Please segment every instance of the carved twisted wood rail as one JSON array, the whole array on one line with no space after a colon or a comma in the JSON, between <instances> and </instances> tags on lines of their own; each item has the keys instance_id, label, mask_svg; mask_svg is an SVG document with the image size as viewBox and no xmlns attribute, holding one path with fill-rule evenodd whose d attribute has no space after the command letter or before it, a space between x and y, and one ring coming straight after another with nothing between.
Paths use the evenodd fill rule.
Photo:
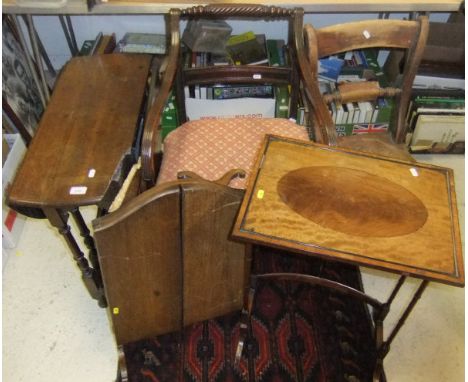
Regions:
<instances>
[{"instance_id":1,"label":"carved twisted wood rail","mask_svg":"<svg viewBox=\"0 0 468 382\"><path fill-rule=\"evenodd\" d=\"M280 18L293 16L294 8L286 8L274 6L269 6L254 4L211 4L206 6L196 6L182 10L181 15L183 17L197 17L201 16L224 17L254 17L258 18L267 17L275 17Z\"/></svg>"}]
</instances>

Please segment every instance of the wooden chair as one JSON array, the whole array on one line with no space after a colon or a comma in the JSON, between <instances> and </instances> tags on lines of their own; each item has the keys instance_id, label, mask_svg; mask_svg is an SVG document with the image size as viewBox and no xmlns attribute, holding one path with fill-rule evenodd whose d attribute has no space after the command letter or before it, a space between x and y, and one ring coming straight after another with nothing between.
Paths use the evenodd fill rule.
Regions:
<instances>
[{"instance_id":1,"label":"wooden chair","mask_svg":"<svg viewBox=\"0 0 468 382\"><path fill-rule=\"evenodd\" d=\"M186 84L203 83L252 83L291 84L296 90L298 82L294 44L294 31L302 31L303 10L251 5L213 5L204 7L195 7L182 11L173 8L168 15L170 46L167 58L161 65L159 80L152 96L144 128L141 156L141 168L134 168L108 214L93 222L95 236L105 289L117 342L121 350L122 344L179 330L190 324L242 309L250 270L250 247L229 240L230 231L244 193L245 181L265 134L272 133L308 140L308 133L304 128L286 119L260 119L242 118L190 121L177 128L164 140L164 154L159 152L161 134L160 121L162 112L171 89L175 83L179 107L183 102L183 88ZM199 17L244 17L289 20L291 66L278 68L263 66L204 68L182 71L180 63L179 23L181 16L186 18ZM121 351L120 376L125 381L125 354ZM228 185L232 178L236 178L236 183ZM181 119L185 118L182 106Z\"/></svg>"},{"instance_id":2,"label":"wooden chair","mask_svg":"<svg viewBox=\"0 0 468 382\"><path fill-rule=\"evenodd\" d=\"M412 84L425 47L428 31L428 19L425 15L411 21L399 20L375 20L361 21L335 25L317 29L310 25L306 25L304 29L304 37L307 60L299 61L307 99L313 111L312 120L313 131L317 142L331 145L336 145L353 149L372 152L378 154L411 161L411 157L403 144L406 136L405 118L411 95ZM332 94L322 95L319 90L318 73L318 59L344 52L368 48L397 49L404 50L406 55L405 64L401 75L394 87L380 88L378 81L371 81L339 84L338 91ZM329 110L328 104L332 102L338 102L342 103L375 100L379 97L395 97L394 114L390 128L389 134L366 134L344 137L338 137ZM298 47L303 42L299 38Z\"/></svg>"},{"instance_id":3,"label":"wooden chair","mask_svg":"<svg viewBox=\"0 0 468 382\"><path fill-rule=\"evenodd\" d=\"M177 158L185 155L179 141L184 140L203 142L203 138L217 133L221 134L233 128L228 126L232 121L216 120L216 122L208 121L190 121L186 125L185 100L184 87L193 85L234 84L252 84L291 85L291 105L297 104L299 84L297 61L298 53L295 48L296 33L302 34L303 9L290 9L244 4L221 5L197 6L180 11L174 9L170 11L168 23L171 42L167 63L162 66L163 73L161 87L147 118L142 145L142 174L143 188L152 187L159 180L158 171L161 162L157 152L160 145L161 134L159 123L162 109L167 99L170 90L174 84L180 122L184 124L169 136L164 143L166 158L169 151L167 147L172 145L178 147ZM249 19L284 20L288 21L289 34L288 39L289 46L288 55L289 66L284 67L256 66L225 66L193 68L183 68L181 62L179 19L218 18L228 18L228 17ZM248 119L235 119L236 131L252 131L254 126L261 140L266 133L280 133L279 129L292 131L292 137L308 139L302 130L294 123L285 119L270 119L266 118L253 121ZM223 175L228 169L222 167L208 179L213 180ZM290 107L289 117L294 118L296 114L296 107ZM164 181L175 179L176 174L173 170L171 177L163 176ZM247 138L242 141L235 146L241 147L249 143ZM186 169L197 173L201 170L200 166ZM237 139L241 139L246 134L237 134ZM224 153L222 149L218 151L221 158ZM206 134L206 129L210 130L211 134ZM212 137L216 142L219 137ZM171 163L173 159L164 160Z\"/></svg>"}]
</instances>

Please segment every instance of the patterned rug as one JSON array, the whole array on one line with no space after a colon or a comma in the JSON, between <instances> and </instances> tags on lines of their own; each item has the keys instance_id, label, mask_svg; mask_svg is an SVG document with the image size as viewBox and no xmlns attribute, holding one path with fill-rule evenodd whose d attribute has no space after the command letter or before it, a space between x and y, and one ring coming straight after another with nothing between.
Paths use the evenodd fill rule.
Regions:
<instances>
[{"instance_id":1,"label":"patterned rug","mask_svg":"<svg viewBox=\"0 0 468 382\"><path fill-rule=\"evenodd\" d=\"M130 382L174 382L178 381L197 382L232 382L241 381L274 382L304 381L323 382L340 381L359 382L371 380L374 361L374 346L371 321L367 308L358 301L323 288L285 281L258 281L252 318L240 365L234 365L234 357L239 335L239 312L191 326L182 333L175 333L128 344L124 348ZM362 290L359 268L352 266L326 262L273 249L258 247L254 250L253 271L257 274L273 272L296 272L322 276ZM184 344L183 361L178 348L183 339ZM184 364L183 374L179 375L182 360Z\"/></svg>"}]
</instances>

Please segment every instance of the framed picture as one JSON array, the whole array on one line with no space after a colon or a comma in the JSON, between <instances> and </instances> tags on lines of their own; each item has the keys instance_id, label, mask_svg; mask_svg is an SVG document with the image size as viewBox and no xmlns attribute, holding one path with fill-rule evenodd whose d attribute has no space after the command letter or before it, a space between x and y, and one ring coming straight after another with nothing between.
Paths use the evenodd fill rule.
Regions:
<instances>
[{"instance_id":1,"label":"framed picture","mask_svg":"<svg viewBox=\"0 0 468 382\"><path fill-rule=\"evenodd\" d=\"M7 115L22 136L28 143L28 138L23 136L26 133L30 135L29 140L34 134L43 111L43 107L40 97L39 92L28 65L25 53L19 43L13 23L6 16L2 20L2 101L3 113Z\"/></svg>"}]
</instances>

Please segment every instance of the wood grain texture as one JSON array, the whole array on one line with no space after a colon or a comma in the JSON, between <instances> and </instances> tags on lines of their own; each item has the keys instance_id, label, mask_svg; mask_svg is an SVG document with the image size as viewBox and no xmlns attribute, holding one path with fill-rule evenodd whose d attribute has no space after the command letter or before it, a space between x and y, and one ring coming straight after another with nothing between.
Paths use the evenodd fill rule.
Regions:
<instances>
[{"instance_id":1,"label":"wood grain texture","mask_svg":"<svg viewBox=\"0 0 468 382\"><path fill-rule=\"evenodd\" d=\"M317 30L318 50L319 57L323 57L342 52L371 47L394 48L406 49L410 47L413 42L419 27L418 21L388 20L377 19L373 20L359 21L351 23L334 25Z\"/></svg>"},{"instance_id":2,"label":"wood grain texture","mask_svg":"<svg viewBox=\"0 0 468 382\"><path fill-rule=\"evenodd\" d=\"M368 81L354 82L345 82L338 84L338 91L326 94L322 97L328 105L334 101L343 104L350 102L357 102L361 101L374 100L380 97L393 97L400 93L402 89L394 88L380 88L379 83L375 81L366 80Z\"/></svg>"},{"instance_id":3,"label":"wood grain texture","mask_svg":"<svg viewBox=\"0 0 468 382\"><path fill-rule=\"evenodd\" d=\"M452 170L428 165L401 161L355 151L284 139L271 136L266 142L259 157L236 222L233 235L249 241L291 249L301 253L339 260L456 285L464 285L463 263ZM289 173L305 168L320 172L323 167L338 169L335 175L327 177L325 186L317 185L308 190L316 193L304 196L317 207L317 213L296 201L285 203L278 192L279 182ZM386 205L372 205L372 201L392 200L393 209L398 208L397 218L406 228L399 228L391 215L396 211L390 211ZM384 225L392 231L392 236L375 236L384 231ZM418 215L414 216L405 212L405 208L415 209ZM303 193L297 181L290 186ZM374 230L373 234L365 235L365 229ZM348 173L347 178L342 180L343 171ZM335 214L329 222L327 213ZM359 174L354 180L349 174ZM361 203L366 210L358 208ZM288 194L294 194L293 190L288 190ZM333 212L325 211L326 206ZM367 192L369 200L364 200ZM354 203L354 209L348 208Z\"/></svg>"},{"instance_id":4,"label":"wood grain texture","mask_svg":"<svg viewBox=\"0 0 468 382\"><path fill-rule=\"evenodd\" d=\"M184 192L183 197L184 279L184 320L186 325L204 320L242 309L243 305L244 289L247 279L245 272L245 246L241 243L228 239L237 214L244 192L226 187L212 187L206 188L203 183L194 183L183 187Z\"/></svg>"},{"instance_id":5,"label":"wood grain texture","mask_svg":"<svg viewBox=\"0 0 468 382\"><path fill-rule=\"evenodd\" d=\"M360 170L343 167L326 166L302 167L289 172L278 180L277 191L282 201L297 213L315 223L327 228L350 235L368 237L392 237L413 233L424 225L428 216L426 208L416 196L406 189L383 177Z\"/></svg>"},{"instance_id":6,"label":"wood grain texture","mask_svg":"<svg viewBox=\"0 0 468 382\"><path fill-rule=\"evenodd\" d=\"M110 54L73 58L65 67L59 78L49 104L40 122L38 130L13 183L9 195L9 202L13 205L36 207L50 206L64 208L82 205L100 204L109 192L112 181L119 181L122 163L129 157L144 96L150 61L150 56L145 55ZM86 193L75 195L70 194L70 187L86 187ZM96 171L92 178L87 175L92 168Z\"/></svg>"},{"instance_id":7,"label":"wood grain texture","mask_svg":"<svg viewBox=\"0 0 468 382\"><path fill-rule=\"evenodd\" d=\"M407 147L404 143L398 144L393 141L391 135L387 133L373 133L371 134L362 134L343 137L338 137L337 142L339 147L347 148L353 150L371 153L405 161L414 161L414 159L408 151Z\"/></svg>"},{"instance_id":8,"label":"wood grain texture","mask_svg":"<svg viewBox=\"0 0 468 382\"><path fill-rule=\"evenodd\" d=\"M169 51L164 60L155 72L154 75L161 78L157 85L157 89L155 97L149 104L150 105L146 115L141 146L142 172L142 180L141 189L147 189L155 185L157 174L158 151L161 144L161 125L160 125L162 113L172 88L175 76L178 69L178 62L180 55L179 51L180 47L180 36L179 19L180 11L172 8L167 16L166 29L166 33L170 39L170 46Z\"/></svg>"},{"instance_id":9,"label":"wood grain texture","mask_svg":"<svg viewBox=\"0 0 468 382\"><path fill-rule=\"evenodd\" d=\"M182 301L181 293L180 240L180 221L177 212L179 205L179 189L177 184L160 192L152 202L145 203L143 208L136 209L131 215L105 228L100 228L101 220L93 221L95 238L108 304L116 338L118 344L124 344L128 342L179 329L181 324L181 315L179 306ZM112 213L102 219L104 224L106 217L114 218Z\"/></svg>"},{"instance_id":10,"label":"wood grain texture","mask_svg":"<svg viewBox=\"0 0 468 382\"><path fill-rule=\"evenodd\" d=\"M103 278L117 342L121 344L178 330L183 326L242 309L243 295L248 277L245 262L245 244L228 240L244 192L205 181L183 180L164 184L144 192L113 213L96 220L93 223ZM114 314L114 308L118 308L118 314Z\"/></svg>"}]
</instances>

